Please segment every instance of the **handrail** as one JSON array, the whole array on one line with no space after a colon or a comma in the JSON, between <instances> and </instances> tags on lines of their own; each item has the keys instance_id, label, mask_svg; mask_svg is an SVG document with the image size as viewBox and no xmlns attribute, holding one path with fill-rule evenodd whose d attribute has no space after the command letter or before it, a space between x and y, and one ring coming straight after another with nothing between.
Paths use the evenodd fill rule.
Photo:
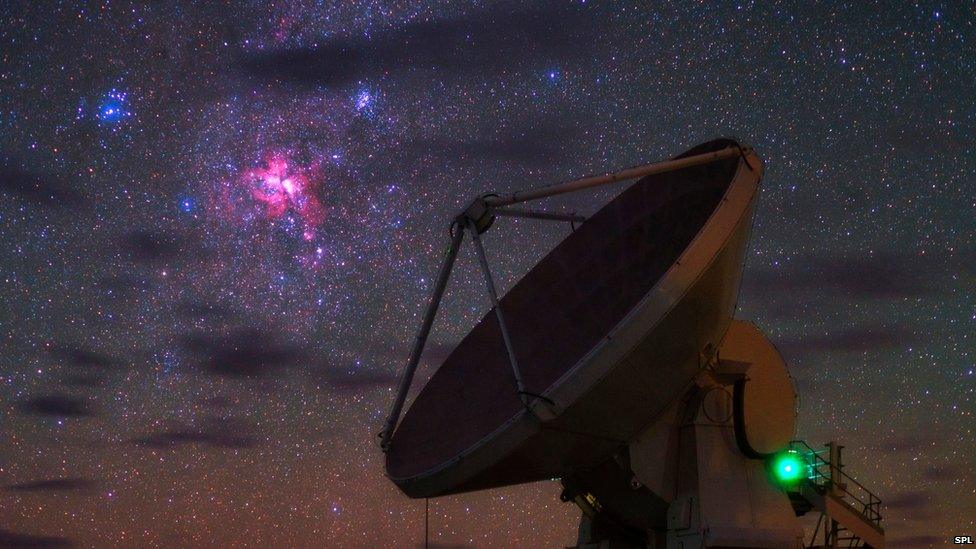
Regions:
<instances>
[{"instance_id":1,"label":"handrail","mask_svg":"<svg viewBox=\"0 0 976 549\"><path fill-rule=\"evenodd\" d=\"M800 440L795 440L790 442L790 449L794 451L795 446L807 449L802 453L809 457L808 466L811 470L808 479L820 488L827 488L828 484L837 489L862 507L862 512L868 519L877 524L881 522L883 517L880 512L882 500L848 474L838 467L833 467L829 461L821 456L824 451L817 451L804 441ZM847 488L847 484L837 480L845 480L863 491L864 495L859 496ZM830 474L834 472L839 473L841 479L833 479ZM822 471L822 467L828 467L828 474Z\"/></svg>"}]
</instances>

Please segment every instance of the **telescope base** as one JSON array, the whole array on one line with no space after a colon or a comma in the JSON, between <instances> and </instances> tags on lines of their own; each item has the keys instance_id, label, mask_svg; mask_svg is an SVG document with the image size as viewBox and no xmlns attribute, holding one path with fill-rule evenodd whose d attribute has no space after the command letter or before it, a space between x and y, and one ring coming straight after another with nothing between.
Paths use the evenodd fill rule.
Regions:
<instances>
[{"instance_id":1,"label":"telescope base","mask_svg":"<svg viewBox=\"0 0 976 549\"><path fill-rule=\"evenodd\" d=\"M685 396L640 435L606 468L616 467L620 476L614 477L596 469L583 475L585 490L574 488L572 494L591 494L602 512L595 513L585 506L577 544L578 549L602 549L642 547L658 549L741 548L797 549L803 547L803 531L786 491L773 482L763 460L746 458L737 445L732 418L732 395L726 379L717 380L711 373L704 372ZM604 516L608 510L619 516L622 508L635 512L635 507L629 503L621 506L624 497L623 478L630 478L630 487L635 495L642 493L648 514L643 539L636 540L624 530L608 528ZM575 479L564 479L564 485L573 489ZM586 515L587 510L596 520L596 524Z\"/></svg>"}]
</instances>

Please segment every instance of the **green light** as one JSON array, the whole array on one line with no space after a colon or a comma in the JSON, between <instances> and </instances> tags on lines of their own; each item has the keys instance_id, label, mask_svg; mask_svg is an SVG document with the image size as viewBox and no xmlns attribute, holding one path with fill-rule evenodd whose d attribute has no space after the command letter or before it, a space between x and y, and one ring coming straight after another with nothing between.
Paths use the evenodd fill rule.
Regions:
<instances>
[{"instance_id":1,"label":"green light","mask_svg":"<svg viewBox=\"0 0 976 549\"><path fill-rule=\"evenodd\" d=\"M785 452L774 457L772 461L772 471L777 481L782 484L793 484L802 479L805 475L805 465L798 455L794 452Z\"/></svg>"}]
</instances>

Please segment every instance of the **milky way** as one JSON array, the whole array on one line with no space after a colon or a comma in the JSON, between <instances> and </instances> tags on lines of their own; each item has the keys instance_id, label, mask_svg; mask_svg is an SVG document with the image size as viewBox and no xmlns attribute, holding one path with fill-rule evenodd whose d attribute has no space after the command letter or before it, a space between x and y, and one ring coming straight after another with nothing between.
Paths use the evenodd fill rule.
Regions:
<instances>
[{"instance_id":1,"label":"milky way","mask_svg":"<svg viewBox=\"0 0 976 549\"><path fill-rule=\"evenodd\" d=\"M974 386L976 151L975 11L964 3L764 2L704 3L291 1L266 3L17 2L4 4L0 35L0 325L4 326L0 360L0 546L9 541L88 546L418 546L422 539L423 502L407 500L384 478L376 438L447 241L449 217L478 192L513 190L668 157L704 140L733 135L756 147L767 166L738 315L756 322L787 355L801 393L800 436L818 445L834 437L844 443L851 472L888 501L886 523L893 546L929 546L976 531L973 436ZM561 546L573 543L578 510L558 501L558 482L431 500L431 539L442 546ZM465 247L418 380L419 384L488 307L471 252ZM505 220L484 237L499 284L507 288L569 230L560 224ZM592 214L619 188L552 200L549 206Z\"/></svg>"}]
</instances>

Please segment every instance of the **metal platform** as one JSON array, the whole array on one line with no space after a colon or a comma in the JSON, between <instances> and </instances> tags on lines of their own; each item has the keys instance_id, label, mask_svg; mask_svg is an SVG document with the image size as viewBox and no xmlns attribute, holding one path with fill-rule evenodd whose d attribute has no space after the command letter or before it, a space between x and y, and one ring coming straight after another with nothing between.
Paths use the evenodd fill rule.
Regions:
<instances>
[{"instance_id":1,"label":"metal platform","mask_svg":"<svg viewBox=\"0 0 976 549\"><path fill-rule=\"evenodd\" d=\"M803 441L792 441L791 449L806 465L806 475L788 494L798 517L817 510L821 515L806 547L811 548L864 548L883 549L885 545L884 529L882 525L882 502L878 497L844 471L841 456L842 446L830 442L821 450L815 450Z\"/></svg>"}]
</instances>

